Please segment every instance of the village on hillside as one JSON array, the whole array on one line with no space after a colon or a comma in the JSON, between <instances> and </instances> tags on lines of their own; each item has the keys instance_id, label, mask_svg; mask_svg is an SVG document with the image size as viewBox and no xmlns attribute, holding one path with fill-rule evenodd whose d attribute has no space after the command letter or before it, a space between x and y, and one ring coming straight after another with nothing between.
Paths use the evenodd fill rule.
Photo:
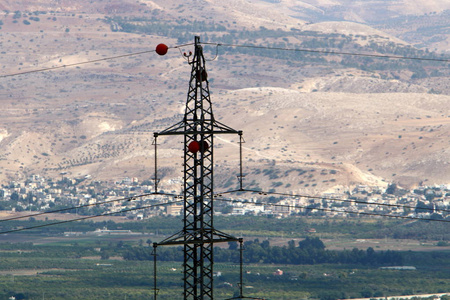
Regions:
<instances>
[{"instance_id":1,"label":"village on hillside","mask_svg":"<svg viewBox=\"0 0 450 300\"><path fill-rule=\"evenodd\" d=\"M392 182L387 188L360 185L337 193L325 193L316 196L296 195L291 190L282 195L268 192L227 194L226 201L219 201L224 197L219 194L215 206L215 214L248 215L269 215L280 218L292 215L310 215L332 217L353 217L357 216L378 217L385 215L403 217L434 219L446 219L450 206L450 185L420 186L411 190L402 189ZM159 191L155 195L153 182L148 180L140 182L138 178L125 178L121 181L111 182L90 181L89 175L81 179L73 179L66 177L56 180L32 174L28 179L22 182L12 181L0 189L0 210L8 211L12 213L28 211L33 212L42 212L59 211L65 213L75 213L81 215L115 215L130 219L142 219L165 215L177 216L182 214L183 206L176 191ZM151 206L162 203L166 205Z\"/></svg>"}]
</instances>

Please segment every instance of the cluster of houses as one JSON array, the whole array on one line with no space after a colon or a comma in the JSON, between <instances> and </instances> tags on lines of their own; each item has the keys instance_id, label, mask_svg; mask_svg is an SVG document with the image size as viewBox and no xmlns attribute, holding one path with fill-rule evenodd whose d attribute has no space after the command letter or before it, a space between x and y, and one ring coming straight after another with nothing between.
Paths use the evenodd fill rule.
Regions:
<instances>
[{"instance_id":1,"label":"cluster of houses","mask_svg":"<svg viewBox=\"0 0 450 300\"><path fill-rule=\"evenodd\" d=\"M214 206L216 214L247 215L271 215L277 217L286 217L290 215L301 214L344 217L351 215L362 215L375 216L380 215L422 217L446 218L450 207L450 185L422 186L409 191L390 184L387 189L374 186L365 186L361 185L338 193L328 193L315 196L292 193L288 195L283 195L267 193L253 193L242 195L227 194L226 200L222 196L216 197ZM143 219L158 215L180 215L183 211L183 205L175 195L174 191L168 194L152 195L153 184L149 181L139 182L138 178L128 178L115 182L99 182L90 180L89 176L79 179L74 179L63 177L58 180L49 179L38 175L33 175L22 182L11 182L0 189L0 210L21 211L48 211L71 207L78 207L72 211L63 211L72 213L89 214L115 213L131 219Z\"/></svg>"},{"instance_id":2,"label":"cluster of houses","mask_svg":"<svg viewBox=\"0 0 450 300\"><path fill-rule=\"evenodd\" d=\"M359 185L351 189L338 193L324 193L319 196L314 196L294 193L290 196L285 196L277 198L274 206L259 198L249 200L240 199L244 202L234 204L231 214L238 215L252 215L270 214L280 217L286 217L293 214L300 214L321 215L329 217L345 217L351 215L381 216L385 215L394 216L406 216L416 218L446 218L448 214L450 206L450 185L428 186L423 186L410 190L398 188L394 185L390 185L387 189L375 186L369 186ZM258 203L264 203L264 205L258 205Z\"/></svg>"}]
</instances>

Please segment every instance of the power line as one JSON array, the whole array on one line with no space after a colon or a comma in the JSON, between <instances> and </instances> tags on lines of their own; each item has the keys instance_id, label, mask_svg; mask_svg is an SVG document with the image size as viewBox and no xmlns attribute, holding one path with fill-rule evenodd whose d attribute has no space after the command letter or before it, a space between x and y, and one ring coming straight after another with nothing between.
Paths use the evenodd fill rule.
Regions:
<instances>
[{"instance_id":1,"label":"power line","mask_svg":"<svg viewBox=\"0 0 450 300\"><path fill-rule=\"evenodd\" d=\"M257 193L261 195L274 195L290 197L296 198L300 198L324 200L344 202L363 204L370 205L393 207L407 208L412 209L418 209L431 211L446 212L450 212L450 210L444 209L423 207L418 207L405 205L395 204L378 203L355 200L335 198L324 197L307 195L299 194L292 194L276 192L270 192L246 189L238 189L214 194L215 198L219 197L224 194L244 192ZM100 202L95 203L76 206L54 210L36 213L23 216L18 216L0 220L0 223L8 221L16 220L39 216L53 213L57 213L82 208L112 203L122 201L132 201L142 197L162 195L163 196L169 196L177 198L181 198L184 196L168 193L159 193L150 193L138 195L116 199Z\"/></svg>"},{"instance_id":2,"label":"power line","mask_svg":"<svg viewBox=\"0 0 450 300\"><path fill-rule=\"evenodd\" d=\"M323 50L304 49L294 48L273 47L250 45L233 44L213 43L203 42L200 44L209 45L239 48L248 48L270 50L313 53L355 56L381 58L398 59L441 62L450 62L450 59L428 58L414 57L390 55L372 54L358 53ZM55 70L64 68L77 66L94 63L116 59L140 55L154 52L157 50L147 50L145 51L137 52L115 56L75 63L46 68L37 69L33 70L14 73L4 75L0 75L0 78L4 78L28 74ZM194 43L189 43L170 47L169 48L175 49L191 45Z\"/></svg>"},{"instance_id":3,"label":"power line","mask_svg":"<svg viewBox=\"0 0 450 300\"><path fill-rule=\"evenodd\" d=\"M242 48L248 48L270 50L290 51L295 52L305 52L309 53L328 54L343 55L354 56L369 57L382 58L397 59L414 60L425 61L444 62L450 62L450 59L429 58L413 57L392 55L372 54L359 53L345 52L325 50L301 49L295 48L273 47L264 46L248 45L233 44L211 43L207 43L204 42L201 44L227 47Z\"/></svg>"},{"instance_id":4,"label":"power line","mask_svg":"<svg viewBox=\"0 0 450 300\"><path fill-rule=\"evenodd\" d=\"M157 50L147 50L145 51L137 52L126 54L115 56L92 60L64 65L57 66L53 67L37 69L33 70L14 73L4 75L0 75L0 78L12 77L15 76L33 73L37 73L42 72L55 70L64 68L77 66L94 63L110 60L128 57L140 55L154 52ZM192 43L187 43L189 44L178 45L173 47L169 47L169 49L172 48L178 48L186 46L192 45Z\"/></svg>"},{"instance_id":5,"label":"power line","mask_svg":"<svg viewBox=\"0 0 450 300\"><path fill-rule=\"evenodd\" d=\"M450 220L440 219L423 218L407 216L401 216L381 214L372 213L364 212L359 212L344 210L344 211L326 208L318 208L308 207L297 205L289 205L270 203L257 203L245 201L236 200L228 199L218 199L214 199L218 201L247 204L260 205L265 205L279 207L294 208L323 211L330 212L334 212L354 214L372 216L378 216L392 218L407 219L411 220L432 221L450 223Z\"/></svg>"},{"instance_id":6,"label":"power line","mask_svg":"<svg viewBox=\"0 0 450 300\"><path fill-rule=\"evenodd\" d=\"M55 70L63 68L76 66L93 63L110 60L114 59L127 57L144 54L152 52L155 52L155 50L148 50L146 51L138 52L116 56L93 60L88 61L69 64L46 68L32 70L9 74L5 75L1 75L0 78L3 78L15 76L22 75L26 74L43 72L48 71Z\"/></svg>"},{"instance_id":7,"label":"power line","mask_svg":"<svg viewBox=\"0 0 450 300\"><path fill-rule=\"evenodd\" d=\"M137 199L135 198L140 198L148 196L160 195L171 196L177 197L177 195L164 193L147 193L149 194L144 194L117 199L94 203L65 208L49 211L41 212L33 214L22 216L13 217L5 219L0 219L0 223L3 222L21 219L33 217L53 213L57 213L61 212L66 211L93 206L101 205L115 202L124 201L131 201Z\"/></svg>"},{"instance_id":8,"label":"power line","mask_svg":"<svg viewBox=\"0 0 450 300\"><path fill-rule=\"evenodd\" d=\"M257 192L265 195L274 194L295 197L300 197L316 199L325 199L338 201L342 201L345 199L327 198L303 195L295 195L280 193L263 192L254 190L234 190L216 194L214 196L216 201L247 204L272 206L276 207L295 208L310 210L315 210L319 211L344 213L371 216L376 216L401 219L428 221L432 221L450 223L450 220L423 218L407 216L400 216L363 212L359 212L344 210L345 211L326 208L316 208L298 205L290 205L270 203L261 202L257 203L253 202L219 198L223 194L238 192ZM33 226L9 230L0 232L0 235L45 227L67 223L107 216L127 212L173 204L182 202L185 200L178 200L165 203L156 204L140 207L127 209L116 212L111 212L90 216L86 216L74 219L56 222ZM67 208L23 216L0 220L1 222L25 218L46 214L70 210L82 207L97 205L119 201L132 200L139 197L143 197L151 195L162 195L173 196L180 199L183 196L163 193L151 193L125 198L112 200L99 203ZM383 205L374 203L363 202L361 203L376 205ZM388 205L391 206L402 206L400 205Z\"/></svg>"},{"instance_id":9,"label":"power line","mask_svg":"<svg viewBox=\"0 0 450 300\"><path fill-rule=\"evenodd\" d=\"M182 202L182 200L177 200L179 201L173 201L165 203L155 204L141 207L126 209L116 212L112 212L100 214L99 215L87 216L74 219L44 224L33 226L21 228L14 229L0 232L0 235L5 234L28 230L40 228L50 226L73 222L78 221L96 218L99 217L108 216L121 213L133 211L150 208L162 206L165 206L171 204Z\"/></svg>"},{"instance_id":10,"label":"power line","mask_svg":"<svg viewBox=\"0 0 450 300\"><path fill-rule=\"evenodd\" d=\"M218 195L233 193L246 192L257 193L263 195L275 195L292 197L297 198L303 198L312 199L325 200L336 201L361 204L372 205L392 207L406 208L411 209L418 209L432 211L437 211L450 213L450 210L444 209L424 207L411 206L407 205L395 204L379 203L362 201L358 200L348 199L344 199L324 197L307 195L297 194L293 194L274 192L269 192L261 191L246 189L240 189L236 190L233 190L215 194Z\"/></svg>"}]
</instances>

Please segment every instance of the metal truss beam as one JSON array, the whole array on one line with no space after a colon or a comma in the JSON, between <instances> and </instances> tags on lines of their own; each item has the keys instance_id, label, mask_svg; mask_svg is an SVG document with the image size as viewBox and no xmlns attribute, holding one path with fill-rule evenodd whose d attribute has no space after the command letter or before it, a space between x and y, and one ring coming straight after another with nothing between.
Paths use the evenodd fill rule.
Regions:
<instances>
[{"instance_id":1,"label":"metal truss beam","mask_svg":"<svg viewBox=\"0 0 450 300\"><path fill-rule=\"evenodd\" d=\"M183 228L180 232L157 244L158 245L184 245L184 299L195 300L206 300L213 299L213 267L214 263L213 248L214 243L235 241L239 241L239 239L214 229L213 214L213 196L214 176L213 151L215 134L237 134L242 135L242 131L235 130L215 120L213 114L203 52L199 37L195 37L195 49L192 60L189 56L189 62L192 66L185 112L183 120L161 132L154 134L155 138L159 136L182 135L184 139L184 209ZM191 147L192 143L197 143L197 148Z\"/></svg>"}]
</instances>

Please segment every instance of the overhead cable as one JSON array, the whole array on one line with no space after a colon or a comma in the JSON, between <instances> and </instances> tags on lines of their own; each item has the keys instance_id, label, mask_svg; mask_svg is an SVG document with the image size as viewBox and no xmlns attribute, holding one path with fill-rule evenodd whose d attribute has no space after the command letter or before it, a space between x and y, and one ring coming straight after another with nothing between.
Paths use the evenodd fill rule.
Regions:
<instances>
[{"instance_id":1,"label":"overhead cable","mask_svg":"<svg viewBox=\"0 0 450 300\"><path fill-rule=\"evenodd\" d=\"M405 208L412 209L416 209L432 211L437 211L450 213L450 210L446 209L423 207L412 206L408 205L396 204L381 203L371 202L349 199L345 199L316 196L297 194L293 194L274 192L270 192L254 190L246 189L238 189L215 194L218 195L234 193L245 192L257 193L261 195L274 195L298 198L314 199L323 200L335 201L361 204L382 206L393 207Z\"/></svg>"},{"instance_id":2,"label":"overhead cable","mask_svg":"<svg viewBox=\"0 0 450 300\"><path fill-rule=\"evenodd\" d=\"M223 202L249 204L256 205L262 205L287 208L295 208L309 210L343 213L370 216L374 216L391 218L402 219L426 221L450 223L450 220L440 219L424 218L409 216L403 216L364 212L344 210L339 210L328 208L320 208L297 205L292 205L271 203L259 202L257 203L246 201L219 198L224 194L239 191L237 190L219 194L215 194L215 200ZM185 200L178 200L157 204L121 210L122 211L104 213L98 215L86 216L74 219L55 222L33 226L14 229L0 232L0 235L45 227L67 223L84 220L113 215L138 210L163 206L182 202ZM120 201L146 196L144 195L121 199L117 199L112 201ZM45 212L21 217L22 218L51 213L52 212ZM183 197L179 195L169 194L165 194L163 195L174 196L179 199ZM321 197L305 196L316 199L324 199ZM74 209L77 207L65 208L64 210ZM7 220L17 219L19 218L11 218ZM293 196L294 195L286 194L285 195ZM333 199L336 200L344 200L342 199ZM370 205L374 203L366 203ZM251 192L257 192L256 190ZM149 195L155 195L154 193Z\"/></svg>"},{"instance_id":3,"label":"overhead cable","mask_svg":"<svg viewBox=\"0 0 450 300\"><path fill-rule=\"evenodd\" d=\"M296 198L301 198L333 201L342 202L355 203L369 205L415 209L438 212L450 212L450 210L446 209L413 206L397 204L392 204L371 202L349 199L332 198L328 197L299 194L294 194L275 192L270 192L246 189L237 189L214 194L214 198L220 197L225 194L237 193L244 192L257 193L261 195L275 195ZM71 210L100 205L123 201L132 201L144 197L161 195L162 196L169 196L178 199L182 199L184 196L170 193L149 193L127 197L94 203L70 207L47 211L4 219L0 219L0 223L3 222L22 219L55 213L58 213Z\"/></svg>"},{"instance_id":4,"label":"overhead cable","mask_svg":"<svg viewBox=\"0 0 450 300\"><path fill-rule=\"evenodd\" d=\"M13 229L4 231L1 231L0 234L5 234L28 230L34 229L51 226L67 223L84 220L96 218L105 216L109 216L122 213L139 210L144 209L157 207L164 206L176 203L182 202L182 200L176 200L178 201L173 201L164 203L156 204L145 206L127 209L115 212L110 212L97 215L86 216L74 219L61 221L50 223L33 226Z\"/></svg>"},{"instance_id":5,"label":"overhead cable","mask_svg":"<svg viewBox=\"0 0 450 300\"><path fill-rule=\"evenodd\" d=\"M359 215L374 216L402 219L416 220L425 221L432 221L450 223L450 220L440 219L424 218L408 216L391 215L355 211L344 210L340 210L325 208L321 208L311 207L296 205L290 205L270 203L263 203L261 202L257 203L237 200L216 198L215 200L218 201L228 202L235 203L239 203L257 205L264 205L277 207L290 208L294 208L312 210L341 213L355 214Z\"/></svg>"},{"instance_id":6,"label":"overhead cable","mask_svg":"<svg viewBox=\"0 0 450 300\"><path fill-rule=\"evenodd\" d=\"M391 55L346 52L326 50L303 49L297 48L274 47L264 46L219 43L203 42L200 44L209 45L213 45L218 47L251 48L255 49L274 50L283 51L300 52L324 54L345 55L350 56L371 57L378 58L399 59L423 61L446 62L450 62L450 59L446 58L436 58L414 57ZM0 78L4 78L33 73L37 73L65 68L100 62L110 60L145 54L157 51L155 50L147 50L145 51L137 52L115 56L75 63L51 67L32 70L8 74L0 75ZM175 49L192 45L193 43L184 44L171 47L167 47Z\"/></svg>"},{"instance_id":7,"label":"overhead cable","mask_svg":"<svg viewBox=\"0 0 450 300\"><path fill-rule=\"evenodd\" d=\"M139 195L116 199L99 202L71 207L58 209L49 211L40 212L23 216L18 216L4 219L0 219L0 223L3 222L21 219L39 216L47 214L56 213L82 208L101 205L115 202L124 201L129 201L136 200L136 198L140 198L150 196L160 195L171 196L177 197L177 195L164 193L146 193L148 194L143 194Z\"/></svg>"},{"instance_id":8,"label":"overhead cable","mask_svg":"<svg viewBox=\"0 0 450 300\"><path fill-rule=\"evenodd\" d=\"M200 44L219 46L239 48L248 48L270 50L288 51L297 52L315 53L322 54L330 54L339 55L358 56L365 57L384 58L395 59L416 60L423 61L446 62L450 62L450 59L444 58L443 59L437 58L412 57L405 56L389 55L378 54L362 53L342 52L340 51L322 50L305 49L295 48L275 47L248 45L233 44L213 43L204 42Z\"/></svg>"},{"instance_id":9,"label":"overhead cable","mask_svg":"<svg viewBox=\"0 0 450 300\"><path fill-rule=\"evenodd\" d=\"M14 73L4 75L0 75L0 78L12 77L15 76L33 73L36 73L48 71L60 69L68 67L72 67L77 66L94 63L110 60L128 57L140 55L157 51L155 50L147 50L145 51L137 52L126 54L115 56L92 60L81 62L57 66L26 71ZM179 46L169 47L170 48L177 48L192 45L192 43L187 43L189 44L177 45Z\"/></svg>"}]
</instances>

